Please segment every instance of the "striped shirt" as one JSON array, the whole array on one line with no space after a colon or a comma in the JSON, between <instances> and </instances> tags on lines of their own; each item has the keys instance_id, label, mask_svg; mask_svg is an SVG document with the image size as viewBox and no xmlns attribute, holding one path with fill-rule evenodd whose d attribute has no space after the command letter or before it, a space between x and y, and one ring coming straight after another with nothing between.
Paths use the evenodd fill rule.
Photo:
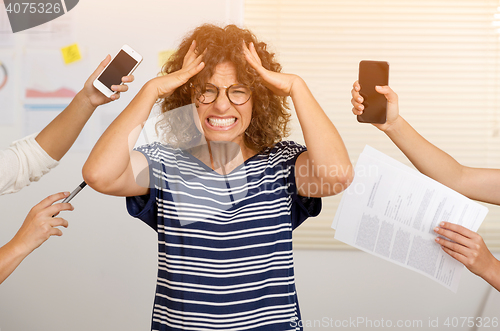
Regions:
<instances>
[{"instance_id":1,"label":"striped shirt","mask_svg":"<svg viewBox=\"0 0 500 331\"><path fill-rule=\"evenodd\" d=\"M317 216L321 209L321 199L300 197L296 191L294 167L296 159L306 148L293 142L280 142L275 146L250 158L227 175L218 174L189 153L156 143L138 148L148 159L150 167L150 195L126 198L129 214L142 220L158 232L158 278L152 320L152 330L300 330L300 313L295 285L292 248L292 231L310 216Z\"/></svg>"}]
</instances>

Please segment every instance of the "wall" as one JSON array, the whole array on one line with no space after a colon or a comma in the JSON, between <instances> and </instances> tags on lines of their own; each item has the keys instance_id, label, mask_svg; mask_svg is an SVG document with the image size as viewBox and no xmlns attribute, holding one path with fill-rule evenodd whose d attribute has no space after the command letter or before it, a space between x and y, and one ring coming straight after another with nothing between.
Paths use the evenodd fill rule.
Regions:
<instances>
[{"instance_id":1,"label":"wall","mask_svg":"<svg viewBox=\"0 0 500 331\"><path fill-rule=\"evenodd\" d=\"M491 322L494 317L500 324L500 292L493 289L487 283L464 268L457 293L454 293L426 277L360 251L294 250L297 287L303 322L306 330L354 330L358 331L373 330L437 330L472 331L477 329L467 325L463 318L473 318L479 327L476 317L481 317L484 310L483 321L490 320L489 327L480 330L496 330ZM491 297L488 307L484 306L491 291ZM450 326L446 325L447 320Z\"/></svg>"},{"instance_id":2,"label":"wall","mask_svg":"<svg viewBox=\"0 0 500 331\"><path fill-rule=\"evenodd\" d=\"M75 211L63 215L71 222L61 238L52 238L27 258L8 280L0 286L0 327L2 331L36 330L47 331L120 330L127 331L148 330L154 296L156 273L156 233L127 214L124 199L100 195L87 186L73 202ZM489 290L487 284L467 271L463 274L459 292L455 294L425 277L359 251L329 251L295 250L297 285L303 320L307 330L335 329L335 323L363 319L372 321L374 327L361 323L348 328L358 330L370 330L383 321L423 321L421 330L444 329L445 318L476 317ZM96 117L101 120L99 111L111 118L124 107L142 84L158 72L157 53L174 46L185 31L205 21L227 22L229 17L238 22L242 20L241 1L158 1L148 0L139 2L82 0L71 13L76 21L76 40L81 46L90 63L89 74L107 53L114 54L123 43L129 43L145 57L144 62L136 73L136 81L120 101L97 110ZM0 243L6 243L15 234L31 207L50 194L75 188L81 182L81 168L89 152L72 151L62 160L61 164L38 182L24 189L19 194L1 196ZM11 141L22 136L22 116L17 113L15 125L0 128L0 148L6 148ZM16 82L20 86L22 65L19 47L16 59L17 63ZM87 130L101 130L96 123L89 123ZM437 319L440 324L439 328L429 327L429 322ZM452 330L470 330L460 327Z\"/></svg>"}]
</instances>

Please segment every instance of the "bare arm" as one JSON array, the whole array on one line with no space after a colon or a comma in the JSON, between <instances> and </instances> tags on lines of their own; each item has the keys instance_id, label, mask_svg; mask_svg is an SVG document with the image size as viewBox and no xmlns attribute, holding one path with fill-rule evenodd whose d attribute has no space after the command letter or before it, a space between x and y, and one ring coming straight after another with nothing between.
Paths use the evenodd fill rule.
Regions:
<instances>
[{"instance_id":1,"label":"bare arm","mask_svg":"<svg viewBox=\"0 0 500 331\"><path fill-rule=\"evenodd\" d=\"M269 88L278 95L291 96L303 133L306 145L308 150L297 158L295 170L296 182L299 194L304 196L319 197L337 194L347 188L353 177L353 169L345 146L337 130L314 97L302 78L295 75L286 74L269 71L263 67L253 44L248 47L245 44L245 55L248 62L263 78Z\"/></svg>"},{"instance_id":2,"label":"bare arm","mask_svg":"<svg viewBox=\"0 0 500 331\"><path fill-rule=\"evenodd\" d=\"M115 94L109 99L96 89L92 84L95 79L102 71L112 58L108 55L85 83L84 87L64 110L40 132L35 139L42 148L54 159L59 161L66 153L74 143L84 126L98 106L119 98L119 93ZM111 90L119 92L124 92L128 90L128 85L113 85ZM122 82L129 82L133 81L133 76L126 76L122 78Z\"/></svg>"},{"instance_id":3,"label":"bare arm","mask_svg":"<svg viewBox=\"0 0 500 331\"><path fill-rule=\"evenodd\" d=\"M472 168L461 165L452 157L425 139L406 121L399 115L398 96L386 85L385 87L377 87L377 91L385 95L388 101L387 120L386 124L376 124L375 126L384 132L408 158L417 169L424 174L472 199L495 204L500 204L500 192L498 188L500 184L500 170L494 169ZM363 112L363 99L359 93L359 84L355 81L352 93L353 114L358 115Z\"/></svg>"},{"instance_id":4,"label":"bare arm","mask_svg":"<svg viewBox=\"0 0 500 331\"><path fill-rule=\"evenodd\" d=\"M296 170L297 186L301 195L304 194L317 197L334 195L340 193L348 187L353 177L353 168L347 151L340 135L335 127L313 96L306 84L301 78L297 78L293 83L291 95L303 134L305 141L308 150L299 156L296 163ZM316 187L320 189L315 193ZM307 173L302 170L307 168ZM308 176L302 176L305 172Z\"/></svg>"},{"instance_id":5,"label":"bare arm","mask_svg":"<svg viewBox=\"0 0 500 331\"><path fill-rule=\"evenodd\" d=\"M53 203L69 195L69 191L65 193L59 193L48 197L32 208L25 220L22 226L12 240L2 247L0 247L0 284L4 281L31 252L37 248L51 236L55 235L62 236L62 231L56 227L60 226L67 227L68 223L65 219L51 216L65 210L74 210L70 203L60 203L53 205Z\"/></svg>"},{"instance_id":6,"label":"bare arm","mask_svg":"<svg viewBox=\"0 0 500 331\"><path fill-rule=\"evenodd\" d=\"M133 196L146 194L149 190L149 181L147 160L140 152L132 151L144 123L147 119L151 110L158 98L165 97L172 94L175 89L184 84L192 77L203 69L202 55L195 55L196 45L194 41L184 60L183 68L175 73L155 78L146 83L132 101L107 129L96 144L82 169L83 177L89 186L102 193L119 196ZM139 184L137 177L140 173L146 180Z\"/></svg>"},{"instance_id":7,"label":"bare arm","mask_svg":"<svg viewBox=\"0 0 500 331\"><path fill-rule=\"evenodd\" d=\"M440 244L443 250L452 257L466 266L470 271L486 280L492 286L500 292L500 261L497 260L488 249L480 235L461 226L453 223L444 222L434 229L435 232L453 241L453 242L437 237L436 242Z\"/></svg>"},{"instance_id":8,"label":"bare arm","mask_svg":"<svg viewBox=\"0 0 500 331\"><path fill-rule=\"evenodd\" d=\"M156 92L151 84L147 83L139 92L125 109L113 122L103 134L98 141L91 152L82 170L83 177L86 183L94 189L102 193L119 196L129 196L142 195L148 193L148 185L141 186L137 182L132 165L136 164L144 170L148 168L147 162L145 158L141 153L131 151L134 145L142 128L143 123L147 120L149 114L157 99Z\"/></svg>"}]
</instances>

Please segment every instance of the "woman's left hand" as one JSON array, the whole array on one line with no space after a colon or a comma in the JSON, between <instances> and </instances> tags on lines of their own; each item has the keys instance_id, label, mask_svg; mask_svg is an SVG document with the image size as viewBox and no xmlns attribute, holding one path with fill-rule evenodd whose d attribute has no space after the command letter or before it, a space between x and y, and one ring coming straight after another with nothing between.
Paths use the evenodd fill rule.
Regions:
<instances>
[{"instance_id":1,"label":"woman's left hand","mask_svg":"<svg viewBox=\"0 0 500 331\"><path fill-rule=\"evenodd\" d=\"M294 83L298 76L294 75L270 71L262 66L262 63L253 43L250 43L248 47L244 41L243 44L244 54L247 61L257 72L261 76L264 81L265 86L269 88L274 94L281 96L291 96L292 92L292 88Z\"/></svg>"}]
</instances>

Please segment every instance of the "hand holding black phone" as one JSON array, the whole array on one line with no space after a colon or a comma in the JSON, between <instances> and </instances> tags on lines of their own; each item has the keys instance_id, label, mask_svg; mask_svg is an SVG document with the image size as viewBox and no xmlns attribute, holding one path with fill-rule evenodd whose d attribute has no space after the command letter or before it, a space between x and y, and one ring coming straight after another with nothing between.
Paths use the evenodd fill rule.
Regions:
<instances>
[{"instance_id":1,"label":"hand holding black phone","mask_svg":"<svg viewBox=\"0 0 500 331\"><path fill-rule=\"evenodd\" d=\"M359 75L358 79L361 89L360 94L363 98L363 105L364 107L363 114L357 116L358 122L365 123L383 124L386 122L387 112L387 101L384 95L380 94L375 90L375 86L384 86L388 85L389 75L389 64L384 61L370 61L362 60L359 65Z\"/></svg>"}]
</instances>

